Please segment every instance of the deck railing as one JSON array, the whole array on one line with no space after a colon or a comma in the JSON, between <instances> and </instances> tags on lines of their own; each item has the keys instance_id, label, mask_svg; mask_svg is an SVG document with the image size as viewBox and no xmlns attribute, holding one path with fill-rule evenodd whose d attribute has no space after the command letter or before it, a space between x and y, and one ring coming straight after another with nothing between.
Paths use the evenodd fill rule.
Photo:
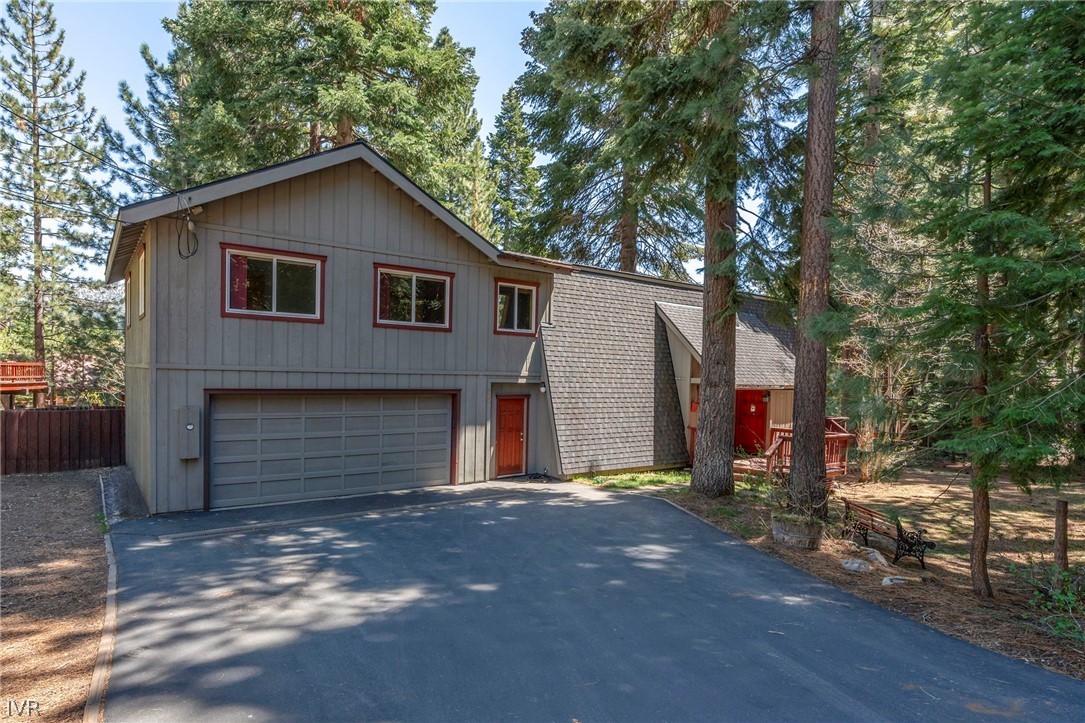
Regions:
<instances>
[{"instance_id":1,"label":"deck railing","mask_svg":"<svg viewBox=\"0 0 1085 723\"><path fill-rule=\"evenodd\" d=\"M826 476L830 478L846 474L848 470L848 451L853 434L846 431L845 418L826 418L825 446ZM767 475L771 477L775 471L784 473L790 469L792 456L792 438L793 430L791 425L771 425L770 430L769 446L763 454L764 466Z\"/></svg>"},{"instance_id":2,"label":"deck railing","mask_svg":"<svg viewBox=\"0 0 1085 723\"><path fill-rule=\"evenodd\" d=\"M40 362L0 362L0 392L9 393L26 390L27 391L45 390L49 387L45 376L45 364Z\"/></svg>"}]
</instances>

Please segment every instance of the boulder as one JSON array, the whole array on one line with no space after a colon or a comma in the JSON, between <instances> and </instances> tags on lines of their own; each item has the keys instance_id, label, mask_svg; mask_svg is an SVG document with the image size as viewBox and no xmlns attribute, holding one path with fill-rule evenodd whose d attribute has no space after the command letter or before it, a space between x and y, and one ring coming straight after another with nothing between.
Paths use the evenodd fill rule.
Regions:
<instances>
[{"instance_id":1,"label":"boulder","mask_svg":"<svg viewBox=\"0 0 1085 723\"><path fill-rule=\"evenodd\" d=\"M858 559L845 559L841 561L842 567L847 570L857 572L868 572L872 569L870 564L867 561Z\"/></svg>"},{"instance_id":2,"label":"boulder","mask_svg":"<svg viewBox=\"0 0 1085 723\"><path fill-rule=\"evenodd\" d=\"M888 576L883 578L882 583L883 586L889 586L906 583L909 580L905 577L901 576Z\"/></svg>"},{"instance_id":3,"label":"boulder","mask_svg":"<svg viewBox=\"0 0 1085 723\"><path fill-rule=\"evenodd\" d=\"M869 562L879 567L889 569L891 566L884 557L881 552L868 548L864 549L864 555Z\"/></svg>"}]
</instances>

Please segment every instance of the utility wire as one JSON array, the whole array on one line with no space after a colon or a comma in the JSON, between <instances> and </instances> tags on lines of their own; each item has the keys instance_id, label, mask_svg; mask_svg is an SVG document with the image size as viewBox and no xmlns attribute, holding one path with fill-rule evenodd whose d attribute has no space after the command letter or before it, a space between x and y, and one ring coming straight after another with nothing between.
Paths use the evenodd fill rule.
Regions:
<instances>
[{"instance_id":1,"label":"utility wire","mask_svg":"<svg viewBox=\"0 0 1085 723\"><path fill-rule=\"evenodd\" d=\"M122 168L113 162L86 149L74 143L37 122L0 102L0 108L10 113L14 116L37 127L40 131L65 143L119 172L144 182L149 183L169 193L175 192L161 183L149 177L141 175L131 170ZM151 166L145 162L133 159L149 170L154 170Z\"/></svg>"},{"instance_id":2,"label":"utility wire","mask_svg":"<svg viewBox=\"0 0 1085 723\"><path fill-rule=\"evenodd\" d=\"M23 203L42 205L57 210L113 223L117 219L101 214L83 210L57 203L39 199L37 200L14 191L4 191L7 196Z\"/></svg>"}]
</instances>

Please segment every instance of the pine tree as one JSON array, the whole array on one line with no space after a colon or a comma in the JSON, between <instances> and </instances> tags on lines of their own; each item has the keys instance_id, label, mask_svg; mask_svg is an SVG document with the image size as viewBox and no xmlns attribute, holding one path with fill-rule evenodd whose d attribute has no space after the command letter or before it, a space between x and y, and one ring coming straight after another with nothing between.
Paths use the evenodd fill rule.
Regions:
<instances>
[{"instance_id":1,"label":"pine tree","mask_svg":"<svg viewBox=\"0 0 1085 723\"><path fill-rule=\"evenodd\" d=\"M87 107L83 92L84 74L74 72L74 62L62 54L64 33L57 30L51 4L43 0L10 0L6 20L0 21L0 41L12 54L0 59L0 151L3 161L0 176L8 200L19 215L6 223L7 234L18 239L13 264L21 271L25 292L14 296L26 302L15 309L14 335L19 340L12 352L26 348L35 361L48 362L49 375L55 379L58 340L79 333L63 322L69 310L81 308L73 299L87 283L79 271L104 260L108 208L113 204L102 181L104 154L95 109Z\"/></svg>"},{"instance_id":2,"label":"pine tree","mask_svg":"<svg viewBox=\"0 0 1085 723\"><path fill-rule=\"evenodd\" d=\"M912 313L921 325L923 344L941 351L924 360L934 383L926 390L925 410L932 418L943 448L970 456L973 502L973 530L970 557L973 591L982 598L993 595L986 559L990 527L991 495L1003 470L1021 487L1065 480L1071 469L1067 463L1085 444L1076 425L1085 410L1085 378L1078 367L1085 329L1082 299L1085 282L1085 183L1085 112L1080 99L1085 96L1085 45L1085 6L1038 3L955 5L946 25L954 30L928 70L929 83L918 90L915 105L926 113L913 119L908 131L916 140L911 209L916 216L915 231L929 240L938 272L930 275L931 291Z\"/></svg>"},{"instance_id":3,"label":"pine tree","mask_svg":"<svg viewBox=\"0 0 1085 723\"><path fill-rule=\"evenodd\" d=\"M525 122L521 97L514 85L503 95L499 112L495 120L494 131L488 138L489 153L488 158L490 170L496 185L496 196L491 210L497 238L506 249L527 252L545 252L545 248L532 247L527 237L527 224L537 204L540 173L534 166L535 155Z\"/></svg>"},{"instance_id":4,"label":"pine tree","mask_svg":"<svg viewBox=\"0 0 1085 723\"><path fill-rule=\"evenodd\" d=\"M163 21L175 47L161 63L145 50L149 90L147 99L138 99L124 83L120 89L136 147L125 146L117 133L112 137L136 169L145 161L155 167L151 177L171 189L202 183L364 138L433 195L439 198L473 171L469 167L478 164L477 129L473 136L465 124L465 108L471 109L477 77L470 64L474 52L455 43L445 29L431 40L429 32L434 0L398 0L378 3L342 2L257 3L234 1L193 0L180 6L177 17ZM461 216L479 216L466 207L454 207Z\"/></svg>"},{"instance_id":5,"label":"pine tree","mask_svg":"<svg viewBox=\"0 0 1085 723\"><path fill-rule=\"evenodd\" d=\"M825 475L825 431L827 352L824 342L810 325L829 311L830 261L830 219L833 204L836 110L836 55L839 44L839 3L835 0L824 0L813 5L811 12L811 66L807 106L808 112L806 152L804 162L798 339L796 356L791 469L789 500L792 505L820 517L827 517L828 484Z\"/></svg>"},{"instance_id":6,"label":"pine tree","mask_svg":"<svg viewBox=\"0 0 1085 723\"><path fill-rule=\"evenodd\" d=\"M641 271L679 279L688 278L684 263L699 256L699 185L684 174L670 178L657 173L654 184L642 184L644 169L631 157L630 148L621 144L618 137L634 122L623 95L628 88L628 76L650 50L649 46L638 41L639 21L652 7L636 2L597 3L580 0L573 2L552 2L544 13L533 15L533 26L525 31L522 46L532 60L518 83L528 108L527 121L535 148L551 160L543 167L538 209L532 221L530 243L534 248L547 247L569 260L629 271Z\"/></svg>"},{"instance_id":7,"label":"pine tree","mask_svg":"<svg viewBox=\"0 0 1085 723\"><path fill-rule=\"evenodd\" d=\"M704 195L703 226L705 256L700 411L691 488L712 497L734 492L733 460L734 454L736 323L738 280L738 210L741 184L742 126L747 78L742 60L745 47L743 28L745 10L737 0L722 2L688 2L650 8L637 23L643 44L663 51L644 54L631 74L624 111L635 120L622 135L620 147L634 157L644 170L641 187L681 178L695 178Z\"/></svg>"}]
</instances>

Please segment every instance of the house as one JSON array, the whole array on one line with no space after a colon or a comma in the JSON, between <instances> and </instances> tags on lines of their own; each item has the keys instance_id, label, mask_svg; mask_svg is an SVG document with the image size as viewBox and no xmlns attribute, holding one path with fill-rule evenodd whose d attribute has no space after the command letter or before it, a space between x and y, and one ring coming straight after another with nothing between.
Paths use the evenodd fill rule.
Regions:
<instances>
[{"instance_id":1,"label":"house","mask_svg":"<svg viewBox=\"0 0 1085 723\"><path fill-rule=\"evenodd\" d=\"M109 282L126 282L127 460L152 513L295 501L432 485L464 483L535 472L561 476L609 469L675 467L688 463L690 441L696 427L700 287L584 267L499 250L434 200L363 142L124 207L119 213L105 273ZM769 324L761 300L751 298L740 317L758 371L767 358L778 374L750 378L754 427L787 409L784 371L792 361L786 328Z\"/></svg>"}]
</instances>

